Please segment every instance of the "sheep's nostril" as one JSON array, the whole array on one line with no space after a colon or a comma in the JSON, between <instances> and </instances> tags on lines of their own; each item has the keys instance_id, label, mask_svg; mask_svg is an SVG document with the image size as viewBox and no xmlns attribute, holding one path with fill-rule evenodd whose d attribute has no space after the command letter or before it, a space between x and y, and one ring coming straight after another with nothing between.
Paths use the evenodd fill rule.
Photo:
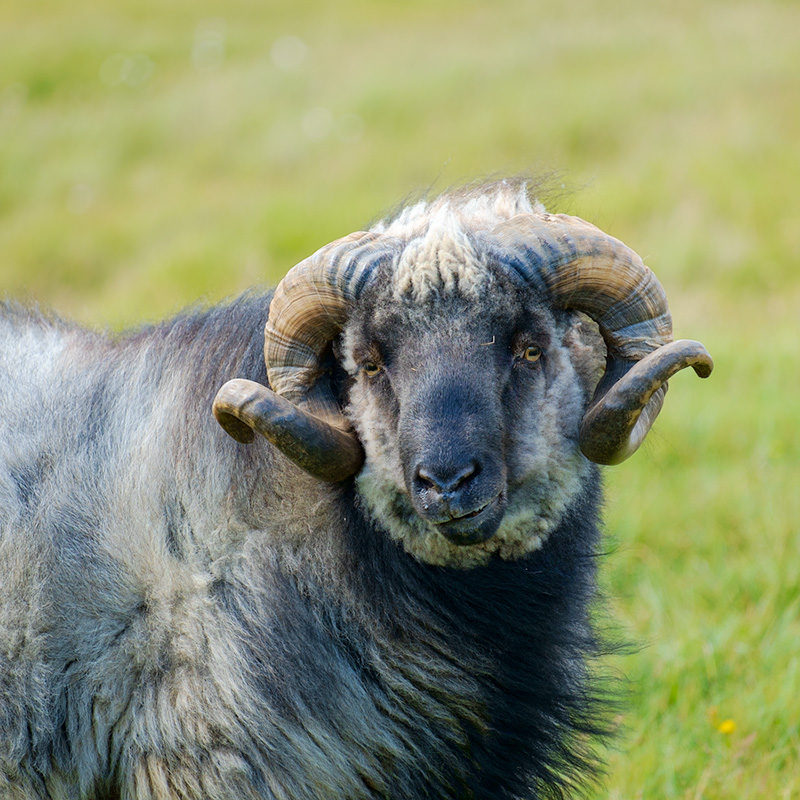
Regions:
<instances>
[{"instance_id":1,"label":"sheep's nostril","mask_svg":"<svg viewBox=\"0 0 800 800\"><path fill-rule=\"evenodd\" d=\"M432 490L441 495L449 494L459 490L480 471L477 463L473 461L466 465L456 468L447 468L443 467L437 468L427 465L422 465L417 468L415 477L418 489L423 490Z\"/></svg>"}]
</instances>

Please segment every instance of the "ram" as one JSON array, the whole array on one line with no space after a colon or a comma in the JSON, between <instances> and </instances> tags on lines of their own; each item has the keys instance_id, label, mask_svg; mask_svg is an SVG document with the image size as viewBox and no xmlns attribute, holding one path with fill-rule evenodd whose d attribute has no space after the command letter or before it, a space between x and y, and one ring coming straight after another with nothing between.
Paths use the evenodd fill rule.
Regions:
<instances>
[{"instance_id":1,"label":"ram","mask_svg":"<svg viewBox=\"0 0 800 800\"><path fill-rule=\"evenodd\" d=\"M592 627L601 486L597 464L619 463L640 445L661 406L668 378L687 365L706 377L713 364L700 343L671 341L671 319L661 285L633 251L579 218L545 213L520 182L500 181L412 205L388 221L330 244L292 269L271 296L254 294L119 337L90 332L40 313L8 305L2 317L0 359L0 796L5 800L273 800L557 797L569 793L594 772L591 737L607 730L603 687L591 676L602 645Z\"/></svg>"}]
</instances>

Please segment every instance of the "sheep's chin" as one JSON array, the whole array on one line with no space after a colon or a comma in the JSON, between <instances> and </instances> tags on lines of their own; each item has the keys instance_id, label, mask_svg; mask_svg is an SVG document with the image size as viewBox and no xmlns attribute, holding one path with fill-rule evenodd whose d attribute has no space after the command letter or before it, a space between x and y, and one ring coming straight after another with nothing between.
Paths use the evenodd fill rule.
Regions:
<instances>
[{"instance_id":1,"label":"sheep's chin","mask_svg":"<svg viewBox=\"0 0 800 800\"><path fill-rule=\"evenodd\" d=\"M386 530L393 539L401 544L407 552L421 562L433 565L467 569L485 565L495 556L507 560L516 560L541 548L550 534L560 523L566 510L580 492L586 465L586 461L578 456L568 464L555 465L537 479L530 479L509 493L509 505L498 530L489 540L471 545L458 545L450 541L433 525L417 515L407 494L393 481L366 464L357 479L358 489L373 520Z\"/></svg>"}]
</instances>

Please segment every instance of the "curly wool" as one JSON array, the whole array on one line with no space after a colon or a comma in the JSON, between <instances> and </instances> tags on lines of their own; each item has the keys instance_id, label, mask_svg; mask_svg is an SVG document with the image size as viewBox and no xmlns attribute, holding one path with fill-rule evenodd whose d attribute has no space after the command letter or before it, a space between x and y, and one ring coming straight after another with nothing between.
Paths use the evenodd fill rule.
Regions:
<instances>
[{"instance_id":1,"label":"curly wool","mask_svg":"<svg viewBox=\"0 0 800 800\"><path fill-rule=\"evenodd\" d=\"M489 229L520 214L545 213L544 207L539 202L531 203L527 182L503 180L492 184L470 187L407 207L394 217L376 224L371 230L407 242L394 263L394 292L395 300L409 294L415 302L425 302L434 294L446 295L456 293L466 298L477 299L486 288L489 277L484 256L474 238L475 232Z\"/></svg>"}]
</instances>

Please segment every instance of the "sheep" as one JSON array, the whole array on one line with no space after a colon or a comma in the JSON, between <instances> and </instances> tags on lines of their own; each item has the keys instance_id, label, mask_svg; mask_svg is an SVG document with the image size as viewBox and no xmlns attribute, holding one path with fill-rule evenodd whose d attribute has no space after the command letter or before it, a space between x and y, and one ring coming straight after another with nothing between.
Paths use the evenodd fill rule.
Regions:
<instances>
[{"instance_id":1,"label":"sheep","mask_svg":"<svg viewBox=\"0 0 800 800\"><path fill-rule=\"evenodd\" d=\"M46 314L6 304L0 323L0 518L0 797L10 800L319 800L323 798L532 798L565 796L593 778L599 763L592 741L608 732L608 694L593 665L605 646L590 622L599 541L600 465L618 463L639 447L662 404L667 378L688 365L705 378L713 363L699 342L671 342L670 313L660 283L631 249L578 218L546 213L521 182L500 181L413 204L385 221L331 243L289 271L272 295L255 293L118 337L91 332Z\"/></svg>"}]
</instances>

